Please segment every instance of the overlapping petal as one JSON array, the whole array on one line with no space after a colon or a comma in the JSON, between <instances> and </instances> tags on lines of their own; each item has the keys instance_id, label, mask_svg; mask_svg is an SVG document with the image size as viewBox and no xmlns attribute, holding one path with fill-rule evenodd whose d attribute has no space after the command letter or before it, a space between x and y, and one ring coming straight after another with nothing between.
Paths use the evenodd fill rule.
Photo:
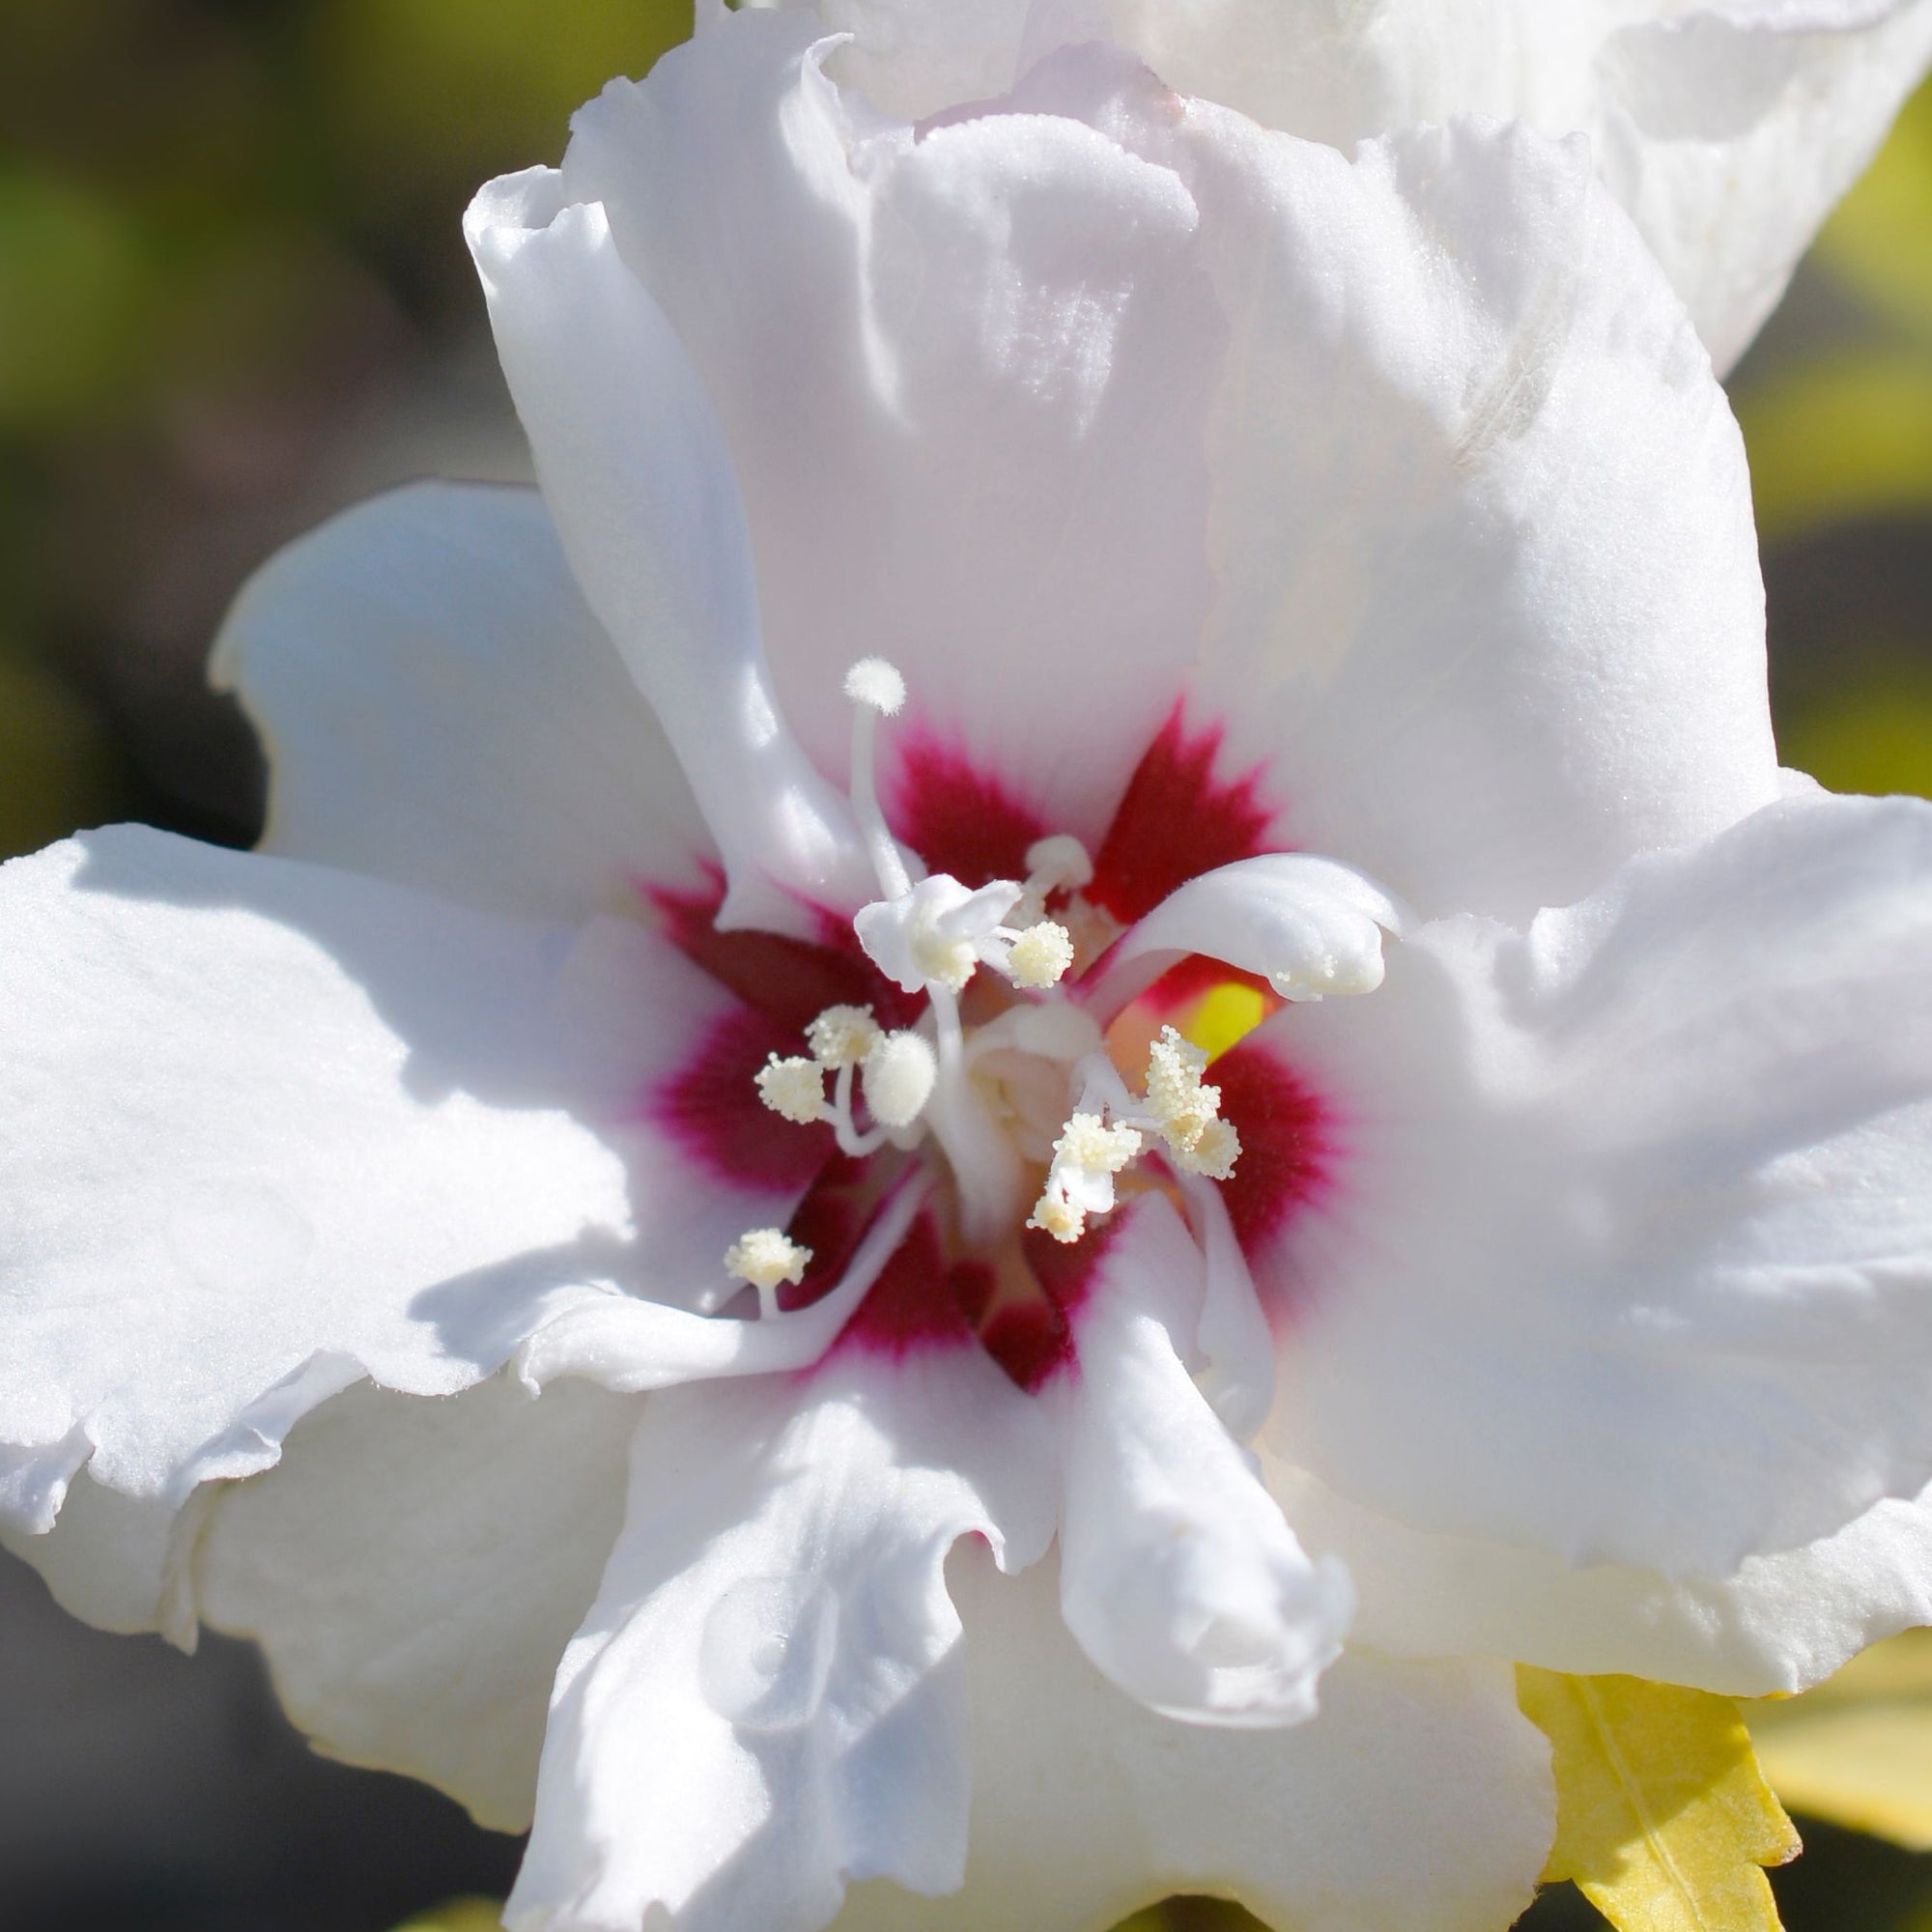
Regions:
<instances>
[{"instance_id":1,"label":"overlapping petal","mask_svg":"<svg viewBox=\"0 0 1932 1932\"><path fill-rule=\"evenodd\" d=\"M529 1852L505 1916L513 1929L563 1924L584 1932L628 1932L661 1901L691 1932L808 1932L832 1920L847 1880L883 1875L913 1893L956 1887L966 1855L968 1792L964 1662L943 1566L955 1540L976 1532L1015 1569L1042 1555L1053 1527L1052 1441L1030 1403L964 1335L884 1355L849 1345L802 1385L783 1377L673 1390L651 1399L633 1450L630 1513L599 1596L558 1674Z\"/></svg>"},{"instance_id":2,"label":"overlapping petal","mask_svg":"<svg viewBox=\"0 0 1932 1932\"><path fill-rule=\"evenodd\" d=\"M193 1544L194 1604L209 1626L260 1642L287 1712L328 1754L419 1777L461 1799L483 1825L511 1832L528 1826L553 1676L566 1645L587 1609L623 1517L625 1461L639 1404L581 1382L565 1382L537 1400L510 1379L496 1378L451 1400L424 1401L363 1385L336 1397L295 1427L278 1466L252 1481L214 1491Z\"/></svg>"},{"instance_id":3,"label":"overlapping petal","mask_svg":"<svg viewBox=\"0 0 1932 1932\"><path fill-rule=\"evenodd\" d=\"M1295 1222L1275 1264L1297 1294L1276 1419L1285 1457L1347 1497L1409 1524L1680 1576L1723 1578L1746 1558L1837 1533L1885 1496L1914 1496L1932 1474L1932 1428L1922 1397L1932 1257L1932 809L1917 802L1816 798L1773 807L1705 847L1637 864L1581 906L1541 915L1523 934L1465 919L1413 934L1375 998L1296 1010L1271 1023L1271 1041L1332 1096L1345 1125L1347 1186Z\"/></svg>"},{"instance_id":4,"label":"overlapping petal","mask_svg":"<svg viewBox=\"0 0 1932 1932\"><path fill-rule=\"evenodd\" d=\"M915 118L1006 92L1030 64L1058 45L1103 40L1131 48L1179 91L1234 107L1260 123L1349 151L1365 138L1470 112L1523 122L1550 136L1588 135L1601 176L1632 214L1690 311L1720 370L1750 342L1821 221L1865 165L1932 55L1932 8L1922 0L1581 0L1556 8L1536 0L1484 0L1449 14L1432 0L1378 0L1364 7L1310 0L991 0L968 10L938 0L816 0L815 16L855 38L838 68L888 111Z\"/></svg>"},{"instance_id":5,"label":"overlapping petal","mask_svg":"<svg viewBox=\"0 0 1932 1932\"><path fill-rule=\"evenodd\" d=\"M1265 762L1293 844L1359 867L1425 916L1468 909L1517 919L1582 895L1632 851L1706 837L1776 796L1776 761L1764 691L1762 606L1744 450L1726 404L1670 293L1577 151L1518 130L1461 124L1368 144L1352 162L1216 110L1193 107L1170 145L1198 200L1223 304L1242 321L1215 430L1217 601L1200 690L1231 726L1227 753Z\"/></svg>"},{"instance_id":6,"label":"overlapping petal","mask_svg":"<svg viewBox=\"0 0 1932 1932\"><path fill-rule=\"evenodd\" d=\"M1196 211L1179 180L1075 119L1027 115L921 128L886 123L832 84L809 15L747 15L666 58L643 83L616 83L578 116L562 177L570 197L602 204L624 259L664 306L717 406L745 498L776 682L786 715L828 770L841 768L847 729L838 678L855 657L884 655L907 673L916 743L935 741L1005 781L1049 829L1097 837L1138 756L1172 706L1208 599L1204 430L1228 330L1194 252Z\"/></svg>"},{"instance_id":7,"label":"overlapping petal","mask_svg":"<svg viewBox=\"0 0 1932 1932\"><path fill-rule=\"evenodd\" d=\"M579 934L506 922L328 868L209 848L136 827L74 839L0 873L0 907L14 937L0 967L0 1084L11 1119L35 1124L8 1139L0 1169L11 1267L0 1296L10 1342L0 1368L0 1437L10 1445L4 1512L20 1527L44 1530L82 1463L104 1487L180 1502L197 1482L270 1465L288 1426L362 1375L422 1395L453 1392L497 1368L547 1313L623 1287L692 1302L715 1295L729 1228L789 1210L797 1182L720 1179L650 1117L650 1092L732 1007L729 997L639 925L605 920Z\"/></svg>"},{"instance_id":8,"label":"overlapping petal","mask_svg":"<svg viewBox=\"0 0 1932 1932\"><path fill-rule=\"evenodd\" d=\"M738 18L582 114L564 181L605 207L625 260L660 298L716 397L744 487L785 710L825 763L841 755L837 668L863 649L901 661L944 748L957 738L1048 827L1094 835L1141 752L1182 696L1201 725L1227 729L1224 767L1262 766L1275 839L1356 865L1427 914L1469 908L1514 918L1580 896L1633 851L1707 835L1776 796L1748 483L1736 425L1672 294L1591 173L1587 156L1521 132L1465 126L1372 143L1355 160L1169 93L1121 52L1083 46L1049 56L1013 95L920 130L876 123L824 75L809 14ZM1072 212L1036 235L1032 210Z\"/></svg>"},{"instance_id":9,"label":"overlapping petal","mask_svg":"<svg viewBox=\"0 0 1932 1932\"><path fill-rule=\"evenodd\" d=\"M158 1632L183 1648L193 1648L197 1632L188 1564L200 1514L193 1503L182 1510L162 1496L132 1496L97 1484L83 1467L68 1481L56 1522L39 1533L0 1518L0 1544L36 1569L61 1607L99 1629L128 1634Z\"/></svg>"},{"instance_id":10,"label":"overlapping petal","mask_svg":"<svg viewBox=\"0 0 1932 1932\"><path fill-rule=\"evenodd\" d=\"M602 205L575 200L555 170L536 169L488 185L469 207L465 228L486 291L499 355L531 446L546 498L579 583L668 732L724 858L731 889L721 921L812 933L811 903L852 906L863 900L870 879L844 804L802 754L775 702L762 639L739 486L721 438L713 407L657 302L620 259Z\"/></svg>"},{"instance_id":11,"label":"overlapping petal","mask_svg":"<svg viewBox=\"0 0 1932 1932\"><path fill-rule=\"evenodd\" d=\"M1318 1680L1339 1655L1353 1606L1353 1590L1338 1563L1311 1561L1190 1374L1205 1291L1204 1261L1172 1205L1155 1193L1117 1211L1073 1319L1076 1358L1042 1397L1060 1425L1065 1469L1060 1543L1062 1604L1067 1627L1101 1672L1151 1710L1190 1721L1264 1727L1302 1721L1316 1710Z\"/></svg>"},{"instance_id":12,"label":"overlapping petal","mask_svg":"<svg viewBox=\"0 0 1932 1932\"><path fill-rule=\"evenodd\" d=\"M1051 1561L1017 1578L1001 1577L985 1553L967 1546L948 1572L965 1622L974 1781L971 1841L964 1889L943 1899L916 1899L886 1884L856 1889L838 1932L979 1932L990 1925L1031 1932L1101 1932L1137 1908L1177 1891L1234 1896L1270 1924L1296 1932L1356 1932L1426 1925L1434 1932L1495 1932L1526 1906L1553 1830L1547 1744L1517 1711L1512 1672L1496 1665L1396 1663L1367 1653L1348 1658L1325 1677L1321 1714L1291 1731L1243 1731L1163 1720L1119 1691L1081 1656L1058 1615Z\"/></svg>"},{"instance_id":13,"label":"overlapping petal","mask_svg":"<svg viewBox=\"0 0 1932 1932\"><path fill-rule=\"evenodd\" d=\"M1838 1532L1809 1545L1748 1558L1729 1577L1673 1578L1620 1563L1577 1566L1548 1550L1416 1529L1341 1498L1303 1471L1268 1464L1268 1485L1310 1543L1345 1561L1361 1593L1355 1634L1361 1642L1400 1655L1492 1657L1579 1674L1620 1673L1746 1697L1802 1690L1824 1679L1873 1641L1932 1621L1932 1496L1881 1501Z\"/></svg>"},{"instance_id":14,"label":"overlapping petal","mask_svg":"<svg viewBox=\"0 0 1932 1932\"><path fill-rule=\"evenodd\" d=\"M522 918L579 922L624 901L642 883L688 886L714 847L655 716L577 587L541 497L528 490L430 483L410 487L349 510L281 553L244 587L216 642L211 672L218 685L238 691L270 753L271 795L263 850L392 880L445 898Z\"/></svg>"}]
</instances>

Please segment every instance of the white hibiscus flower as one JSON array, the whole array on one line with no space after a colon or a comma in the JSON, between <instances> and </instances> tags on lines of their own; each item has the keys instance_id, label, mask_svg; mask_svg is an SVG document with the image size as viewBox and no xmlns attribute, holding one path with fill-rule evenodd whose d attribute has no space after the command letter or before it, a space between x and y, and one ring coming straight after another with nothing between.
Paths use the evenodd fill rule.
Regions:
<instances>
[{"instance_id":1,"label":"white hibiscus flower","mask_svg":"<svg viewBox=\"0 0 1932 1932\"><path fill-rule=\"evenodd\" d=\"M1685 314L1578 147L1468 124L1332 151L1172 93L1119 49L1057 48L1007 98L915 128L835 84L810 16L740 14L583 110L566 161L486 188L469 229L544 495L426 486L353 511L271 564L244 593L216 652L272 748L271 829L255 856L121 827L2 871L0 1514L65 1603L105 1626L256 1634L294 1715L332 1752L418 1774L533 1839L508 1916L519 1928L749 1927L1097 1925L1168 1889L1222 1890L1304 1932L1502 1926L1527 1899L1553 1829L1546 1747L1515 1708L1511 1659L1751 1691L1807 1682L1874 1634L1932 1615L1932 1424L1920 1400L1932 1320L1932 807L1828 798L1776 771L1747 480L1737 433ZM1273 1014L1209 1067L1166 1022L1234 970Z\"/></svg>"},{"instance_id":2,"label":"white hibiscus flower","mask_svg":"<svg viewBox=\"0 0 1932 1932\"><path fill-rule=\"evenodd\" d=\"M1586 133L1600 176L1633 216L1689 307L1721 373L1739 357L1777 300L1816 228L1871 159L1893 117L1932 60L1932 0L1479 0L1449 8L1437 0L751 0L752 4L805 5L853 40L833 70L864 86L888 111L915 118L1005 92L1025 68L1054 45L1106 39L1134 49L1179 91L1236 107L1266 125L1350 150L1363 137L1465 113L1523 120L1551 136ZM705 0L699 22L720 18L720 0Z\"/></svg>"}]
</instances>

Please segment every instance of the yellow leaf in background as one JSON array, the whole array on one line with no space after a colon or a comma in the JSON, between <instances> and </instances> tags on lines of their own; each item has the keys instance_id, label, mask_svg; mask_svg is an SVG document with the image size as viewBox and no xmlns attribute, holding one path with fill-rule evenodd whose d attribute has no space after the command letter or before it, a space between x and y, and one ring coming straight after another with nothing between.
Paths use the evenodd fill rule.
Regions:
<instances>
[{"instance_id":1,"label":"yellow leaf in background","mask_svg":"<svg viewBox=\"0 0 1932 1932\"><path fill-rule=\"evenodd\" d=\"M1733 1700L1623 1676L1577 1677L1519 1665L1519 1699L1524 1714L1551 1739L1557 1800L1557 1831L1545 1880L1572 1880L1619 1932L1770 1932L1780 1923L1763 1865L1782 1863L1798 1853L1799 1838L1757 1770L1748 1734Z\"/></svg>"},{"instance_id":2,"label":"yellow leaf in background","mask_svg":"<svg viewBox=\"0 0 1932 1932\"><path fill-rule=\"evenodd\" d=\"M1932 1631L1915 1631L1874 1646L1818 1688L1798 1697L1759 1702L1748 1707L1748 1721L1764 1772L1785 1804L1833 1823L1869 1833L1914 1851L1932 1850Z\"/></svg>"},{"instance_id":3,"label":"yellow leaf in background","mask_svg":"<svg viewBox=\"0 0 1932 1932\"><path fill-rule=\"evenodd\" d=\"M412 1918L397 1928L395 1932L501 1932L501 1903L472 1896L454 1899Z\"/></svg>"},{"instance_id":4,"label":"yellow leaf in background","mask_svg":"<svg viewBox=\"0 0 1932 1932\"><path fill-rule=\"evenodd\" d=\"M1782 761L1813 775L1831 790L1870 794L1902 793L1932 797L1932 674L1898 652L1833 692L1779 717L1778 744ZM1924 656L1932 661L1932 639L1928 639Z\"/></svg>"},{"instance_id":5,"label":"yellow leaf in background","mask_svg":"<svg viewBox=\"0 0 1932 1932\"><path fill-rule=\"evenodd\" d=\"M1886 513L1915 513L1932 510L1932 359L1906 352L1862 350L1806 360L1735 400L1749 458L1759 533L1768 542L1836 521Z\"/></svg>"}]
</instances>

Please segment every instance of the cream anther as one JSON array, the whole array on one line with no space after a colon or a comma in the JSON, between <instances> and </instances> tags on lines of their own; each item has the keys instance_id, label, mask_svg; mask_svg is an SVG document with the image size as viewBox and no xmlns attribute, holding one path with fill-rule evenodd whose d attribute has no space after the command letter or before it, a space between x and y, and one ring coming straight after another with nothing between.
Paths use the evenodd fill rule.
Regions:
<instances>
[{"instance_id":1,"label":"cream anther","mask_svg":"<svg viewBox=\"0 0 1932 1932\"><path fill-rule=\"evenodd\" d=\"M778 1228L749 1230L725 1254L724 1266L728 1275L752 1285L758 1291L761 1315L769 1320L778 1314L776 1292L781 1284L799 1285L812 1257L812 1251L794 1242Z\"/></svg>"},{"instance_id":2,"label":"cream anther","mask_svg":"<svg viewBox=\"0 0 1932 1932\"><path fill-rule=\"evenodd\" d=\"M806 1028L807 1040L819 1066L831 1070L863 1063L883 1037L869 1007L834 1006L820 1012Z\"/></svg>"},{"instance_id":3,"label":"cream anther","mask_svg":"<svg viewBox=\"0 0 1932 1932\"><path fill-rule=\"evenodd\" d=\"M1147 1103L1150 1115L1179 1166L1219 1180L1230 1179L1240 1151L1239 1139L1232 1124L1219 1119L1220 1090L1202 1081L1208 1056L1171 1026L1164 1028L1151 1048L1147 1079Z\"/></svg>"},{"instance_id":4,"label":"cream anther","mask_svg":"<svg viewBox=\"0 0 1932 1932\"><path fill-rule=\"evenodd\" d=\"M937 1056L931 1044L919 1034L901 1031L881 1036L866 1058L862 1071L865 1100L875 1122L888 1129L900 1130L910 1126L921 1115L932 1094L938 1075Z\"/></svg>"},{"instance_id":5,"label":"cream anther","mask_svg":"<svg viewBox=\"0 0 1932 1932\"><path fill-rule=\"evenodd\" d=\"M1044 920L1021 930L1012 940L1008 955L1008 969L1015 984L1027 990L1042 990L1057 985L1072 964L1074 952L1071 936L1064 925Z\"/></svg>"},{"instance_id":6,"label":"cream anther","mask_svg":"<svg viewBox=\"0 0 1932 1932\"><path fill-rule=\"evenodd\" d=\"M895 667L884 659L869 657L855 662L846 672L843 688L848 700L887 716L896 715L905 703L907 689L903 676Z\"/></svg>"},{"instance_id":7,"label":"cream anther","mask_svg":"<svg viewBox=\"0 0 1932 1932\"><path fill-rule=\"evenodd\" d=\"M831 1117L825 1100L823 1067L819 1062L802 1057L782 1058L773 1053L755 1077L758 1095L765 1106L796 1124L809 1125Z\"/></svg>"},{"instance_id":8,"label":"cream anther","mask_svg":"<svg viewBox=\"0 0 1932 1932\"><path fill-rule=\"evenodd\" d=\"M1098 1113L1075 1112L1056 1143L1045 1187L1026 1225L1041 1229L1065 1244L1081 1238L1089 1214L1109 1212L1115 1205L1114 1178L1139 1154L1144 1145L1140 1131L1128 1125L1108 1125Z\"/></svg>"}]
</instances>

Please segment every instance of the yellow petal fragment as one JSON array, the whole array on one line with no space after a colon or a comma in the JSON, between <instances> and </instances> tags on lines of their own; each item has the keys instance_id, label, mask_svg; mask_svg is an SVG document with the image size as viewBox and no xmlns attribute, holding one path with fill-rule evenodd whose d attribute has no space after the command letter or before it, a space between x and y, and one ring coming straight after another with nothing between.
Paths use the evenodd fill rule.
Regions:
<instances>
[{"instance_id":1,"label":"yellow petal fragment","mask_svg":"<svg viewBox=\"0 0 1932 1932\"><path fill-rule=\"evenodd\" d=\"M1796 1810L1880 1836L1912 1851L1932 1850L1932 1631L1912 1631L1874 1646L1814 1690L1796 1697L1756 1701L1746 1708L1762 1769L1782 1801Z\"/></svg>"},{"instance_id":2,"label":"yellow petal fragment","mask_svg":"<svg viewBox=\"0 0 1932 1932\"><path fill-rule=\"evenodd\" d=\"M1268 1015L1268 1000L1259 989L1242 982L1227 980L1209 989L1183 1017L1179 1030L1184 1037L1207 1053L1210 1062L1235 1045Z\"/></svg>"},{"instance_id":3,"label":"yellow petal fragment","mask_svg":"<svg viewBox=\"0 0 1932 1932\"><path fill-rule=\"evenodd\" d=\"M395 1932L501 1932L501 1904L473 1895L454 1899L412 1918L397 1928Z\"/></svg>"},{"instance_id":4,"label":"yellow petal fragment","mask_svg":"<svg viewBox=\"0 0 1932 1932\"><path fill-rule=\"evenodd\" d=\"M1780 1922L1762 1866L1785 1862L1800 1850L1798 1836L1758 1769L1746 1726L1734 1700L1623 1676L1571 1676L1519 1665L1520 1706L1552 1742L1558 1828L1544 1880L1571 1879L1619 1932L1775 1932Z\"/></svg>"}]
</instances>

